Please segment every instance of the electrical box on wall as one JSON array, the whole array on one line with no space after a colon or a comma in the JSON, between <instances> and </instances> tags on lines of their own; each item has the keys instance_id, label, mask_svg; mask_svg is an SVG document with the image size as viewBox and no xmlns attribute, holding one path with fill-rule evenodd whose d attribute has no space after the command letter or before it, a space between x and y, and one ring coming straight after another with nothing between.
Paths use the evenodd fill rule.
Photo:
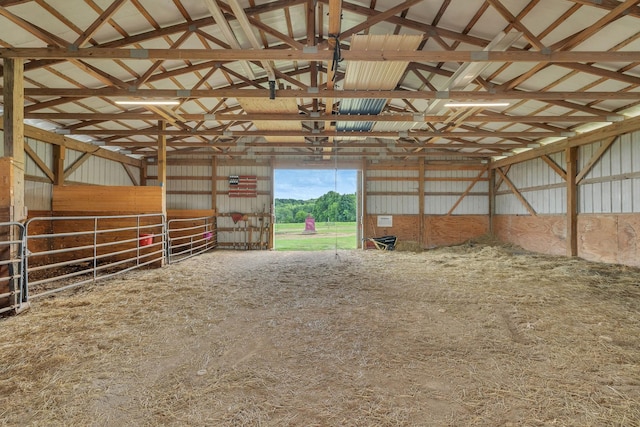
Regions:
<instances>
[{"instance_id":1,"label":"electrical box on wall","mask_svg":"<svg viewBox=\"0 0 640 427\"><path fill-rule=\"evenodd\" d=\"M377 218L377 226L380 227L392 227L393 221L393 216L391 215L378 215Z\"/></svg>"}]
</instances>

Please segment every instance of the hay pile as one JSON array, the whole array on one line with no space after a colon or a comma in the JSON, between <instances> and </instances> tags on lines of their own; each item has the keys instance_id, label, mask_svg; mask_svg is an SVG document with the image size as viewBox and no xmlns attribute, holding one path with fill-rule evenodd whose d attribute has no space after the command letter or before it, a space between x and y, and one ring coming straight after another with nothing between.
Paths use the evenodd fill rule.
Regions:
<instances>
[{"instance_id":1,"label":"hay pile","mask_svg":"<svg viewBox=\"0 0 640 427\"><path fill-rule=\"evenodd\" d=\"M0 321L0 425L182 425L271 426L558 425L569 426L640 425L640 270L534 255L508 247L471 243L460 246L418 253L377 251L317 252L218 251L158 270L138 271L82 291L36 302L29 313Z\"/></svg>"}]
</instances>

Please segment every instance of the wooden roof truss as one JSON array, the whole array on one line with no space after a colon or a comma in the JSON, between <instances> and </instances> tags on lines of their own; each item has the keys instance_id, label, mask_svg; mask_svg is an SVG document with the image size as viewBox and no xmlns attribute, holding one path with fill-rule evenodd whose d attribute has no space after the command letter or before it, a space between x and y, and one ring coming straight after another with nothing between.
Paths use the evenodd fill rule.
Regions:
<instances>
[{"instance_id":1,"label":"wooden roof truss","mask_svg":"<svg viewBox=\"0 0 640 427\"><path fill-rule=\"evenodd\" d=\"M490 159L574 136L583 130L634 117L640 109L640 0L530 0L527 4L496 0L444 0L440 2L373 0L208 0L201 2L173 0L159 4L153 0L76 0L65 2L50 0L0 0L0 58L23 57L25 61L25 118L36 124L42 121L53 123L60 134L89 136L97 145L110 145L145 157L155 157L159 132L167 136L169 155L184 152L240 158L328 156L336 151L342 156L400 159L449 156ZM349 49L355 35L421 36L417 49L384 50ZM387 99L380 114L340 115L340 103L350 99ZM366 90L344 87L346 65L378 61L377 72L362 76ZM380 79L380 69L394 62L407 64L397 84L389 90ZM146 105L126 107L115 102L127 99L178 99L177 106ZM499 102L507 105L459 107L447 106L450 101ZM337 130L336 123L375 123L361 131ZM157 121L167 123L162 132Z\"/></svg>"}]
</instances>

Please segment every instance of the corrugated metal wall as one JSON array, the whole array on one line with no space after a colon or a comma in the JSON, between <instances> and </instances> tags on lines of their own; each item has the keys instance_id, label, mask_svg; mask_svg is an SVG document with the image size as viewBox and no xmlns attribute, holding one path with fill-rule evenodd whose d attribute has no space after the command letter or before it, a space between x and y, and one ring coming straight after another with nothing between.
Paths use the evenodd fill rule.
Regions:
<instances>
[{"instance_id":1,"label":"corrugated metal wall","mask_svg":"<svg viewBox=\"0 0 640 427\"><path fill-rule=\"evenodd\" d=\"M424 212L428 215L446 215L481 171L473 170L427 170L425 172L425 201ZM489 214L488 183L488 174L484 171L480 181L476 182L469 193L458 205L452 213L454 215L485 215Z\"/></svg>"},{"instance_id":2,"label":"corrugated metal wall","mask_svg":"<svg viewBox=\"0 0 640 427\"><path fill-rule=\"evenodd\" d=\"M96 185L121 186L128 186L135 185L131 180L121 163L107 159L92 156L88 159L75 171L66 179L71 183L76 183ZM85 153L67 149L65 157L65 170L69 167ZM135 168L137 176L139 176L139 170Z\"/></svg>"},{"instance_id":3,"label":"corrugated metal wall","mask_svg":"<svg viewBox=\"0 0 640 427\"><path fill-rule=\"evenodd\" d=\"M166 173L167 177L190 178L193 179L176 179L168 178L166 183L167 199L167 209L212 209L212 186L211 182L212 170L212 166L202 165L168 165ZM157 165L149 165L147 169L148 176L157 176ZM158 180L156 179L147 179L147 186L158 186Z\"/></svg>"},{"instance_id":4,"label":"corrugated metal wall","mask_svg":"<svg viewBox=\"0 0 640 427\"><path fill-rule=\"evenodd\" d=\"M579 185L578 190L579 213L640 213L640 131L620 136L595 164ZM536 159L511 166L507 175L523 196L538 214L566 214L566 182L541 159ZM496 192L496 214L527 215L528 211L510 190L504 182ZM580 147L578 151L578 170L582 170L601 146L601 142ZM561 168L566 169L566 159L565 152L549 155Z\"/></svg>"},{"instance_id":5,"label":"corrugated metal wall","mask_svg":"<svg viewBox=\"0 0 640 427\"><path fill-rule=\"evenodd\" d=\"M129 186L134 184L121 163L103 158L93 156L89 158L65 180L70 184L89 184L96 185ZM53 185L47 176L30 156L25 153L25 204L29 210L51 210L51 202ZM53 145L27 137L25 142L50 170L54 170L53 160ZM85 154L76 150L66 149L64 168L68 168ZM139 168L130 167L134 176L139 176Z\"/></svg>"},{"instance_id":6,"label":"corrugated metal wall","mask_svg":"<svg viewBox=\"0 0 640 427\"><path fill-rule=\"evenodd\" d=\"M367 206L366 204L367 213L376 215L383 214L395 214L399 215L404 214L408 215L419 213L418 181L418 170L368 170L366 176Z\"/></svg>"},{"instance_id":7,"label":"corrugated metal wall","mask_svg":"<svg viewBox=\"0 0 640 427\"><path fill-rule=\"evenodd\" d=\"M530 161L514 164L508 172L507 176L535 211L539 214L566 214L566 184L563 178L559 175L546 163L541 158ZM528 215L528 211L503 181L496 193L495 214ZM551 159L561 167L566 169L566 155L562 152L549 155ZM496 174L496 181L500 176Z\"/></svg>"},{"instance_id":8,"label":"corrugated metal wall","mask_svg":"<svg viewBox=\"0 0 640 427\"><path fill-rule=\"evenodd\" d=\"M51 201L53 184L49 182L47 175L39 168L29 155L25 155L25 204L29 210L51 210ZM25 142L51 170L53 161L53 146L49 144L29 138L25 138ZM43 182L29 179L29 176L43 178Z\"/></svg>"},{"instance_id":9,"label":"corrugated metal wall","mask_svg":"<svg viewBox=\"0 0 640 427\"><path fill-rule=\"evenodd\" d=\"M616 140L584 178L579 189L579 208L581 213L635 213L640 212L640 131L629 134L623 135ZM583 167L598 149L601 144L594 144L580 148L579 156L579 168Z\"/></svg>"}]
</instances>

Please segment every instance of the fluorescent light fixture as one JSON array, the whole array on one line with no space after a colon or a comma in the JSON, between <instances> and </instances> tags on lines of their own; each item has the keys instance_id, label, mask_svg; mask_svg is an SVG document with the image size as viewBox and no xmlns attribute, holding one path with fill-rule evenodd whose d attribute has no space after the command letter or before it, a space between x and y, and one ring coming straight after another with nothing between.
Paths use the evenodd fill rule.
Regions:
<instances>
[{"instance_id":1,"label":"fluorescent light fixture","mask_svg":"<svg viewBox=\"0 0 640 427\"><path fill-rule=\"evenodd\" d=\"M509 106L510 104L506 102L450 102L444 105L446 107L494 107Z\"/></svg>"},{"instance_id":2,"label":"fluorescent light fixture","mask_svg":"<svg viewBox=\"0 0 640 427\"><path fill-rule=\"evenodd\" d=\"M116 104L121 105L179 105L181 101L175 100L124 100L122 101L115 101Z\"/></svg>"}]
</instances>

